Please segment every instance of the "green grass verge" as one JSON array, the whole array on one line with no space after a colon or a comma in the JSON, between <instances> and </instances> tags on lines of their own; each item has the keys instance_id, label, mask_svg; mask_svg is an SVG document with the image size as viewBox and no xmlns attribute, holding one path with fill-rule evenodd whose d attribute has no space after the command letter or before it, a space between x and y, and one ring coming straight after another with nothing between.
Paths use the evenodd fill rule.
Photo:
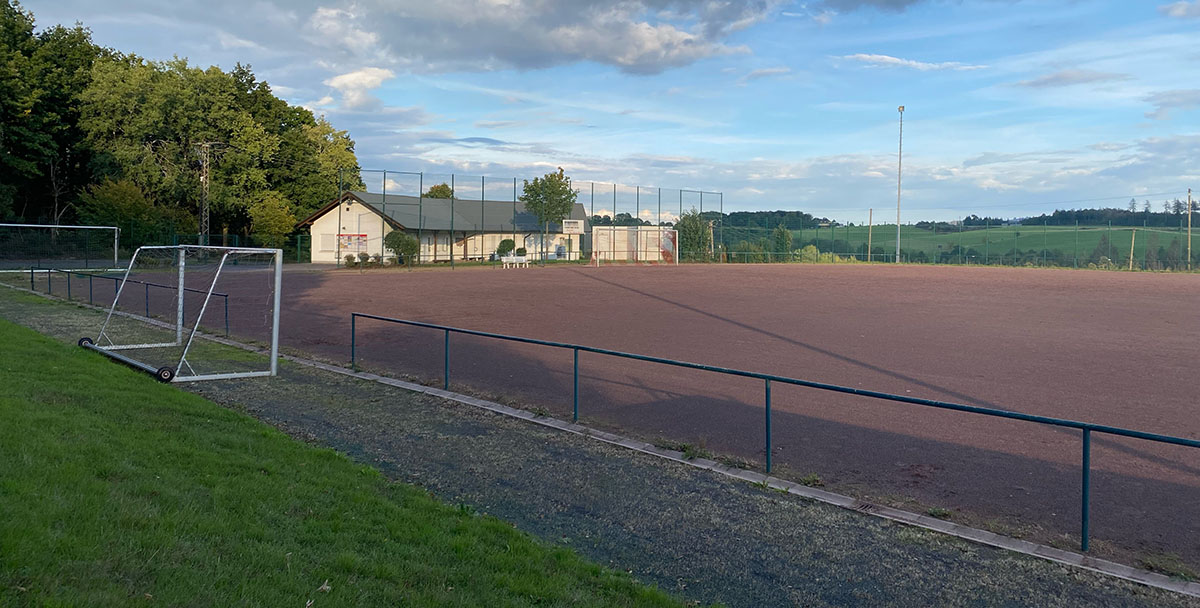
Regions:
<instances>
[{"instance_id":1,"label":"green grass verge","mask_svg":"<svg viewBox=\"0 0 1200 608\"><path fill-rule=\"evenodd\" d=\"M121 366L91 352L68 346L0 319L0 421L0 605L85 606L142 605L233 606L377 605L502 606L549 605L677 605L668 595L637 584L632 577L588 563L569 550L545 545L499 520L437 502L420 489L387 481L373 468L357 465L335 452L302 444L255 420Z\"/></svg>"}]
</instances>

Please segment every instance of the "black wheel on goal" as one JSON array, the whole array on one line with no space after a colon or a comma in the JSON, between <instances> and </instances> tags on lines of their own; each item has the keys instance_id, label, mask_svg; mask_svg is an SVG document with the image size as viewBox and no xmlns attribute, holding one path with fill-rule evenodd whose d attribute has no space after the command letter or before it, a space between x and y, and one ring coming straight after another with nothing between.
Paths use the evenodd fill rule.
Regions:
<instances>
[{"instance_id":1,"label":"black wheel on goal","mask_svg":"<svg viewBox=\"0 0 1200 608\"><path fill-rule=\"evenodd\" d=\"M84 346L93 344L93 340L88 337L82 337L78 340L77 344L82 347Z\"/></svg>"},{"instance_id":2,"label":"black wheel on goal","mask_svg":"<svg viewBox=\"0 0 1200 608\"><path fill-rule=\"evenodd\" d=\"M175 375L175 370L169 367L160 367L155 373L155 377L162 382L171 382Z\"/></svg>"}]
</instances>

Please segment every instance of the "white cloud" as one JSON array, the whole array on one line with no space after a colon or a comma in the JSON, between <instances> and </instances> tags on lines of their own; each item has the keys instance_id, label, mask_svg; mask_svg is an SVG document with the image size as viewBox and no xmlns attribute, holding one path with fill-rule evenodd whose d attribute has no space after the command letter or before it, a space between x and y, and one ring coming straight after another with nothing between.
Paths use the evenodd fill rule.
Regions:
<instances>
[{"instance_id":1,"label":"white cloud","mask_svg":"<svg viewBox=\"0 0 1200 608\"><path fill-rule=\"evenodd\" d=\"M383 82L394 77L395 73L388 69L373 67L369 67L332 77L322 82L327 85L340 91L342 95L342 109L361 109L379 105L380 101L368 92L381 86Z\"/></svg>"},{"instance_id":2,"label":"white cloud","mask_svg":"<svg viewBox=\"0 0 1200 608\"><path fill-rule=\"evenodd\" d=\"M737 81L740 86L744 86L750 81L769 77L786 75L792 72L791 68L787 67L773 67L771 68L763 68L753 70L744 75Z\"/></svg>"},{"instance_id":3,"label":"white cloud","mask_svg":"<svg viewBox=\"0 0 1200 608\"><path fill-rule=\"evenodd\" d=\"M1154 93L1146 97L1145 101L1156 106L1155 110L1144 114L1148 118L1159 120L1169 118L1168 114L1171 109L1191 110L1200 106L1200 90L1195 89L1187 90L1173 90Z\"/></svg>"},{"instance_id":4,"label":"white cloud","mask_svg":"<svg viewBox=\"0 0 1200 608\"><path fill-rule=\"evenodd\" d=\"M887 55L859 53L840 57L844 59L863 63L870 67L900 67L914 69L921 71L932 71L943 70L964 71L984 69L988 66L963 64L958 62L942 62L932 63L900 58Z\"/></svg>"},{"instance_id":5,"label":"white cloud","mask_svg":"<svg viewBox=\"0 0 1200 608\"><path fill-rule=\"evenodd\" d=\"M1029 80L1018 82L1020 86L1039 88L1069 86L1084 84L1130 80L1130 76L1126 74L1105 72L1085 69L1066 69Z\"/></svg>"},{"instance_id":6,"label":"white cloud","mask_svg":"<svg viewBox=\"0 0 1200 608\"><path fill-rule=\"evenodd\" d=\"M222 49L261 49L261 46L254 42L237 37L224 31L218 31L217 35L218 41Z\"/></svg>"},{"instance_id":7,"label":"white cloud","mask_svg":"<svg viewBox=\"0 0 1200 608\"><path fill-rule=\"evenodd\" d=\"M1170 17L1177 18L1196 18L1200 17L1200 0L1194 0L1191 2L1182 0L1169 4L1157 7L1160 12Z\"/></svg>"}]
</instances>

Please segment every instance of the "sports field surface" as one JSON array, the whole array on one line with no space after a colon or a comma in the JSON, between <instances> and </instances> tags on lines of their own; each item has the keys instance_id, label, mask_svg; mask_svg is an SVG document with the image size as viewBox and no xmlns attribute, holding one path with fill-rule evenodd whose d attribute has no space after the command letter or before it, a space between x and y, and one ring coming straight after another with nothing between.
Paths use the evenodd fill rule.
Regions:
<instances>
[{"instance_id":1,"label":"sports field surface","mask_svg":"<svg viewBox=\"0 0 1200 608\"><path fill-rule=\"evenodd\" d=\"M1070 419L1200 439L1194 373L1200 362L1200 275L1108 272L1018 268L777 264L656 267L617 266L503 270L484 267L451 271L285 271L282 345L336 362L349 361L351 311L605 348L920 397ZM771 452L777 474L796 480L815 474L828 488L919 510L931 508L969 524L1078 549L1081 437L1077 431L774 384ZM762 465L765 459L763 381L581 353L580 358L581 422ZM1200 491L1200 450L1094 435L1092 443L1092 551L1104 556L1111 547L1200 564L1200 520L1192 516ZM572 351L455 335L451 337L451 388L482 394L561 417L571 417ZM360 320L357 338L359 363L368 369L442 383L443 332ZM261 312L230 301L233 335L260 337Z\"/></svg>"}]
</instances>

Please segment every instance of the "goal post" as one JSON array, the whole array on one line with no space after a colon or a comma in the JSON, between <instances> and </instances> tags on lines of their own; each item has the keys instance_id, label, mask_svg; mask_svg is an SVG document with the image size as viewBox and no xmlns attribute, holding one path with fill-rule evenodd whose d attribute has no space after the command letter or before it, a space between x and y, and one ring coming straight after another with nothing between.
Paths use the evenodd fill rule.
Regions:
<instances>
[{"instance_id":1,"label":"goal post","mask_svg":"<svg viewBox=\"0 0 1200 608\"><path fill-rule=\"evenodd\" d=\"M654 226L592 226L592 255L595 265L599 266L603 262L617 262L655 264L678 264L678 231L669 228Z\"/></svg>"},{"instance_id":2,"label":"goal post","mask_svg":"<svg viewBox=\"0 0 1200 608\"><path fill-rule=\"evenodd\" d=\"M27 268L37 266L48 266L61 269L76 268L117 268L119 264L120 228L111 226L0 223L0 268Z\"/></svg>"},{"instance_id":3,"label":"goal post","mask_svg":"<svg viewBox=\"0 0 1200 608\"><path fill-rule=\"evenodd\" d=\"M79 345L152 374L164 382L175 382L272 376L277 375L282 271L282 249L179 245L175 246L147 246L136 249L117 286L105 318L95 338L80 338ZM223 306L226 325L231 298L239 322L238 331L251 339L269 338L270 347L267 361L242 349L209 341L197 341L205 326L216 327L222 323L213 301L219 299L216 306ZM152 299L151 287L169 292L171 296Z\"/></svg>"}]
</instances>

